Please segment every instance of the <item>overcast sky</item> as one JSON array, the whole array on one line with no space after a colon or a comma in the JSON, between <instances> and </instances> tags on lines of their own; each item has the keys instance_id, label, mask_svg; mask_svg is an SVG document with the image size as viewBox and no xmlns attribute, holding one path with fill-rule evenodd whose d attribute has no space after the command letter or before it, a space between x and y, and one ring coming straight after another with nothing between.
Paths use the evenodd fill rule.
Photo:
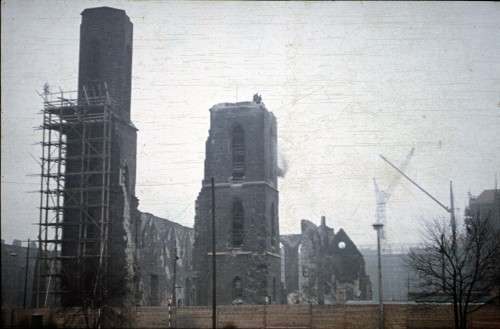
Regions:
<instances>
[{"instance_id":1,"label":"overcast sky","mask_svg":"<svg viewBox=\"0 0 500 329\"><path fill-rule=\"evenodd\" d=\"M200 188L203 174L204 146L209 127L209 108L216 103L251 100L253 93L261 93L265 106L277 116L279 152L287 161L289 169L285 178L279 180L281 233L298 233L303 217L319 224L321 214L327 216L327 224L337 230L342 226L357 244L373 244L376 236L371 226L375 215L374 176L384 189L397 174L378 157L380 153L399 164L413 146L417 149L406 172L444 203L449 204L449 180L454 181L457 211L461 218L467 202L467 192L474 194L494 187L494 178L500 171L500 3L411 3L191 2L121 1L23 1L2 0L2 145L2 203L1 208L2 240L35 238L39 196L36 192L40 177L28 175L39 173L40 133L33 128L41 123L41 100L36 93L46 81L55 89L76 89L77 81L80 13L84 8L108 5L126 10L134 25L132 118L138 129L137 192L142 210L192 227L194 219L194 202ZM446 212L403 179L395 189L387 207L388 241L392 243L419 242L419 226L427 219L447 216Z\"/></svg>"}]
</instances>

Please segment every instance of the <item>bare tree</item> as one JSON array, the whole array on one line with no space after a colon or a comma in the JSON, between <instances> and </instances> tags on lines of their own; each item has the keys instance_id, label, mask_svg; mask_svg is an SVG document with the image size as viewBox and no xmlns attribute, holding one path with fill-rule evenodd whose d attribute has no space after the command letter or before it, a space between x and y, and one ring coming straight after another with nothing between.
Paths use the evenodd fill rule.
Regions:
<instances>
[{"instance_id":1,"label":"bare tree","mask_svg":"<svg viewBox=\"0 0 500 329\"><path fill-rule=\"evenodd\" d=\"M423 295L436 297L440 296L453 304L455 329L467 329L467 315L478 308L470 305L476 302L483 302L490 298L494 285L494 278L498 276L498 268L495 264L498 260L500 243L498 237L491 228L487 219L483 218L477 214L466 219L463 229L454 234L450 226L442 221L436 220L426 227L423 247L410 251L408 259L409 266L415 271L419 278L419 283Z\"/></svg>"}]
</instances>

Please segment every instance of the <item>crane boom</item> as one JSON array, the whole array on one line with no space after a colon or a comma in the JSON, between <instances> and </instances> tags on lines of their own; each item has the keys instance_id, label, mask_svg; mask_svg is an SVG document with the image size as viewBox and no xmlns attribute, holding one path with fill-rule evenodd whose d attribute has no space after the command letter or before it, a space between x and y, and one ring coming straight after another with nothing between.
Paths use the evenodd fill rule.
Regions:
<instances>
[{"instance_id":1,"label":"crane boom","mask_svg":"<svg viewBox=\"0 0 500 329\"><path fill-rule=\"evenodd\" d=\"M452 212L452 207L449 208L438 200L423 188L408 176L399 168L397 167L388 160L383 156L379 155L382 159L397 171L415 186L428 196L439 205L448 212ZM451 190L451 186L450 189L450 193L452 193Z\"/></svg>"},{"instance_id":2,"label":"crane boom","mask_svg":"<svg viewBox=\"0 0 500 329\"><path fill-rule=\"evenodd\" d=\"M375 190L376 204L376 223L385 224L386 220L386 205L393 191L397 184L401 179L401 175L396 175L392 180L388 186L384 191L380 189L375 178L373 178L374 186ZM412 148L402 163L400 167L404 170L408 165L414 153L415 149L413 146ZM385 232L386 231L382 230L382 239L386 238Z\"/></svg>"},{"instance_id":3,"label":"crane boom","mask_svg":"<svg viewBox=\"0 0 500 329\"><path fill-rule=\"evenodd\" d=\"M386 189L384 190L385 194L386 202L388 201L394 189L401 179L401 175L396 175ZM400 167L402 171L406 170L407 167L414 153L415 149L413 146L412 148L408 154L405 159L401 164Z\"/></svg>"}]
</instances>

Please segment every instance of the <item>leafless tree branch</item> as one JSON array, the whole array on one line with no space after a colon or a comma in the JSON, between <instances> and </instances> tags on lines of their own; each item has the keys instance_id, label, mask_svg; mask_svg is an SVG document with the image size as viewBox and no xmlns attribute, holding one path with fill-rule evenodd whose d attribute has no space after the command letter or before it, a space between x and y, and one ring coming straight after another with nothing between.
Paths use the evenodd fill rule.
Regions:
<instances>
[{"instance_id":1,"label":"leafless tree branch","mask_svg":"<svg viewBox=\"0 0 500 329\"><path fill-rule=\"evenodd\" d=\"M467 315L472 310L470 304L486 299L494 284L493 280L499 277L497 262L499 258L500 243L490 226L488 217L476 214L467 218L463 231L457 232L455 240L448 224L441 220L434 220L425 226L424 237L424 242L421 248L410 251L408 258L408 264L417 274L420 280L419 284L425 296L432 296L445 298L453 303L455 319L455 329L467 329Z\"/></svg>"}]
</instances>

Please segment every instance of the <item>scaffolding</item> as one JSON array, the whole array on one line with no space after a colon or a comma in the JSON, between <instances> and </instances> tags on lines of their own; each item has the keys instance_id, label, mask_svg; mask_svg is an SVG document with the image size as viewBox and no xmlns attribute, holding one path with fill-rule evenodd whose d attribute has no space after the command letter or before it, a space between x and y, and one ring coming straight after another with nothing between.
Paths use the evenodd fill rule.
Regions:
<instances>
[{"instance_id":1,"label":"scaffolding","mask_svg":"<svg viewBox=\"0 0 500 329\"><path fill-rule=\"evenodd\" d=\"M80 91L51 93L46 85L43 94L43 122L40 127L42 134L42 142L38 244L39 250L38 255L35 299L37 307L58 306L64 303L64 298L75 298L75 294L88 293L102 297L106 292L106 277L108 265L108 238L110 226L111 163L112 133L114 122L118 118L114 111L116 104L111 100L105 83L96 84L89 88L82 87Z\"/></svg>"}]
</instances>

